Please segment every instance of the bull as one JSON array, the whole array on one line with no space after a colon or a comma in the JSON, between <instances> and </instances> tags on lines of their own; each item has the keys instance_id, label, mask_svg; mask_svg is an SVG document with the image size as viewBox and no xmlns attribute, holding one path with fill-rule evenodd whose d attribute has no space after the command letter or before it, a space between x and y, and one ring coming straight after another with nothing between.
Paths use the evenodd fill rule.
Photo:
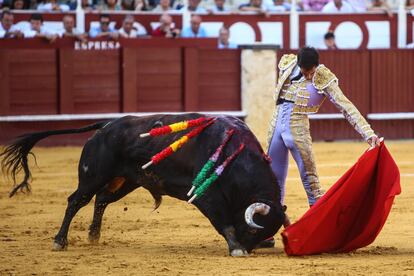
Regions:
<instances>
[{"instance_id":1,"label":"bull","mask_svg":"<svg viewBox=\"0 0 414 276\"><path fill-rule=\"evenodd\" d=\"M256 138L243 121L231 116L220 116L200 134L187 142L182 148L166 159L144 170L141 166L149 161L151 157L182 136L182 132L168 135L141 139L138 135L153 128L181 121L199 118L200 114L193 113L180 115L156 115L141 117L127 116L111 121L101 122L78 129L55 130L34 133L21 136L1 153L2 161L2 168L16 180L16 176L19 171L24 170L24 180L11 191L10 196L14 195L18 190L29 189L30 171L28 165L28 155L37 142L51 135L78 133L96 130L95 134L88 140L83 148L78 168L78 189L68 197L67 207L61 227L54 239L53 250L65 250L68 245L67 237L70 224L76 213L96 195L92 222L89 228L89 242L99 242L102 219L105 209L110 203L115 202L139 187L147 189L155 200L155 210L161 204L162 196L166 195L182 200L188 200L187 192L191 189L193 179L220 144L229 129L235 130L231 143L227 144L219 161L230 155L244 142L244 149L203 196L196 199L193 203L210 221L219 234L227 241L230 256L247 255L263 240L274 235L278 231L285 219L284 209L280 203L280 190L265 154Z\"/></svg>"}]
</instances>

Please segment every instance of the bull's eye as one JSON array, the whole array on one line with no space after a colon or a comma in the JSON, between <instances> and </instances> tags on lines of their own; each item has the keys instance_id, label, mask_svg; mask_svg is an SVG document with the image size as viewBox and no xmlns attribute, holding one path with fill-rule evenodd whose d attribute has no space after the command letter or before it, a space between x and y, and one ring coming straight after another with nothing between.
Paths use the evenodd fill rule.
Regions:
<instances>
[{"instance_id":1,"label":"bull's eye","mask_svg":"<svg viewBox=\"0 0 414 276\"><path fill-rule=\"evenodd\" d=\"M251 234L256 234L257 233L257 229L253 228L249 228L248 232Z\"/></svg>"}]
</instances>

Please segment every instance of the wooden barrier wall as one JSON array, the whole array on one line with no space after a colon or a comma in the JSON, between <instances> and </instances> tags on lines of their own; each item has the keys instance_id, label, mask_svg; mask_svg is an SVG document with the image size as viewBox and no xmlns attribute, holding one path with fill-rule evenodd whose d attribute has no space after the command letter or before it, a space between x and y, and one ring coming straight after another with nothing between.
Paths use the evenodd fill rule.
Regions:
<instances>
[{"instance_id":1,"label":"wooden barrier wall","mask_svg":"<svg viewBox=\"0 0 414 276\"><path fill-rule=\"evenodd\" d=\"M123 48L111 50L76 50L72 48L38 49L0 49L1 87L1 104L0 115L65 114L175 111L237 111L241 109L240 96L240 50L220 50L215 48L216 39L197 40L193 39L170 40L161 47L158 39L125 43ZM38 41L41 46L43 41Z\"/></svg>"}]
</instances>

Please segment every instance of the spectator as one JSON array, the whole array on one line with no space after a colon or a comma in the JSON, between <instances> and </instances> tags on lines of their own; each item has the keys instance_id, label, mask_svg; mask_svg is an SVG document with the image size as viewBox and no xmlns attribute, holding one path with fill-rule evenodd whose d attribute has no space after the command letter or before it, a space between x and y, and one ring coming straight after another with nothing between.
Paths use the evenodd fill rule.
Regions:
<instances>
[{"instance_id":1,"label":"spectator","mask_svg":"<svg viewBox=\"0 0 414 276\"><path fill-rule=\"evenodd\" d=\"M121 6L122 10L128 10L132 11L135 10L135 0L121 0Z\"/></svg>"},{"instance_id":2,"label":"spectator","mask_svg":"<svg viewBox=\"0 0 414 276\"><path fill-rule=\"evenodd\" d=\"M95 8L93 4L88 0L81 0L82 9L86 12L89 12L94 10Z\"/></svg>"},{"instance_id":3,"label":"spectator","mask_svg":"<svg viewBox=\"0 0 414 276\"><path fill-rule=\"evenodd\" d=\"M306 11L321 11L324 6L330 1L328 0L302 0L303 8Z\"/></svg>"},{"instance_id":4,"label":"spectator","mask_svg":"<svg viewBox=\"0 0 414 276\"><path fill-rule=\"evenodd\" d=\"M207 37L207 33L206 31L201 25L202 20L200 16L195 14L191 15L190 26L187 27L182 30L181 37L192 38L203 38Z\"/></svg>"},{"instance_id":5,"label":"spectator","mask_svg":"<svg viewBox=\"0 0 414 276\"><path fill-rule=\"evenodd\" d=\"M153 10L160 2L160 0L145 0L146 4L145 2L147 9L147 10L152 11L153 11Z\"/></svg>"},{"instance_id":6,"label":"spectator","mask_svg":"<svg viewBox=\"0 0 414 276\"><path fill-rule=\"evenodd\" d=\"M214 0L214 5L208 8L208 12L214 13L229 12L230 12L230 8L224 3L227 1L223 0Z\"/></svg>"},{"instance_id":7,"label":"spectator","mask_svg":"<svg viewBox=\"0 0 414 276\"><path fill-rule=\"evenodd\" d=\"M365 12L367 11L367 7L366 2L365 0L347 0L347 2L351 5L355 12Z\"/></svg>"},{"instance_id":8,"label":"spectator","mask_svg":"<svg viewBox=\"0 0 414 276\"><path fill-rule=\"evenodd\" d=\"M23 37L23 33L14 25L14 15L8 10L3 10L3 11L0 16L0 38L6 38Z\"/></svg>"},{"instance_id":9,"label":"spectator","mask_svg":"<svg viewBox=\"0 0 414 276\"><path fill-rule=\"evenodd\" d=\"M262 0L250 0L250 2L249 3L240 5L239 8L240 11L250 11L260 13L265 13L265 9L262 3Z\"/></svg>"},{"instance_id":10,"label":"spectator","mask_svg":"<svg viewBox=\"0 0 414 276\"><path fill-rule=\"evenodd\" d=\"M38 4L37 9L38 11L47 12L55 11L58 12L66 12L70 10L69 6L65 4L58 4L57 0L44 0Z\"/></svg>"},{"instance_id":11,"label":"spectator","mask_svg":"<svg viewBox=\"0 0 414 276\"><path fill-rule=\"evenodd\" d=\"M169 0L160 0L159 4L151 11L156 12L166 12L172 10L171 5L171 1Z\"/></svg>"},{"instance_id":12,"label":"spectator","mask_svg":"<svg viewBox=\"0 0 414 276\"><path fill-rule=\"evenodd\" d=\"M148 8L145 0L134 0L135 11L146 11L150 10Z\"/></svg>"},{"instance_id":13,"label":"spectator","mask_svg":"<svg viewBox=\"0 0 414 276\"><path fill-rule=\"evenodd\" d=\"M83 41L85 42L87 37L86 34L82 33L75 28L75 20L73 16L68 14L66 14L63 18L63 28L64 26L63 32L59 35L62 37L70 37L75 38L81 41Z\"/></svg>"},{"instance_id":14,"label":"spectator","mask_svg":"<svg viewBox=\"0 0 414 276\"><path fill-rule=\"evenodd\" d=\"M285 12L290 10L290 4L286 2L283 0L273 0L273 5L267 7L267 11L276 12Z\"/></svg>"},{"instance_id":15,"label":"spectator","mask_svg":"<svg viewBox=\"0 0 414 276\"><path fill-rule=\"evenodd\" d=\"M237 44L234 43L229 41L230 33L229 29L223 26L219 31L218 44L218 48L221 49L235 49L237 48Z\"/></svg>"},{"instance_id":16,"label":"spectator","mask_svg":"<svg viewBox=\"0 0 414 276\"><path fill-rule=\"evenodd\" d=\"M101 14L99 18L99 26L95 27L91 27L90 31L89 32L89 36L92 38L99 38L104 37L113 39L117 39L118 38L118 34L115 29L110 26L110 16L107 14Z\"/></svg>"},{"instance_id":17,"label":"spectator","mask_svg":"<svg viewBox=\"0 0 414 276\"><path fill-rule=\"evenodd\" d=\"M354 10L351 5L347 2L342 0L333 0L329 2L322 8L322 12L327 13L350 13L354 12Z\"/></svg>"},{"instance_id":18,"label":"spectator","mask_svg":"<svg viewBox=\"0 0 414 276\"><path fill-rule=\"evenodd\" d=\"M95 8L93 4L92 5L92 1L88 0L81 0L81 6L84 11L87 12L93 11ZM71 10L76 10L77 5L77 1L71 1L69 5Z\"/></svg>"},{"instance_id":19,"label":"spectator","mask_svg":"<svg viewBox=\"0 0 414 276\"><path fill-rule=\"evenodd\" d=\"M178 37L180 34L180 30L173 27L173 22L172 18L169 14L165 13L160 17L160 24L157 28L152 31L152 36L157 37L164 37L171 38Z\"/></svg>"},{"instance_id":20,"label":"spectator","mask_svg":"<svg viewBox=\"0 0 414 276\"><path fill-rule=\"evenodd\" d=\"M171 6L172 6L174 10L179 10L184 7L185 3L188 3L184 1L189 1L187 0L171 0Z\"/></svg>"},{"instance_id":21,"label":"spectator","mask_svg":"<svg viewBox=\"0 0 414 276\"><path fill-rule=\"evenodd\" d=\"M178 9L183 12L186 11L193 12L204 13L208 12L202 7L200 7L200 4L201 0L188 0L188 5L181 7L183 8Z\"/></svg>"},{"instance_id":22,"label":"spectator","mask_svg":"<svg viewBox=\"0 0 414 276\"><path fill-rule=\"evenodd\" d=\"M23 10L28 8L28 4L27 6L24 0L13 0L12 3L11 9L16 10Z\"/></svg>"},{"instance_id":23,"label":"spectator","mask_svg":"<svg viewBox=\"0 0 414 276\"><path fill-rule=\"evenodd\" d=\"M121 10L121 7L118 3L117 5L117 0L104 0L104 4L103 9L105 11L111 10L112 11L117 11Z\"/></svg>"},{"instance_id":24,"label":"spectator","mask_svg":"<svg viewBox=\"0 0 414 276\"><path fill-rule=\"evenodd\" d=\"M372 4L370 8L367 9L370 11L381 11L387 13L387 14L391 19L393 16L393 14L390 7L386 1L384 0L372 0Z\"/></svg>"},{"instance_id":25,"label":"spectator","mask_svg":"<svg viewBox=\"0 0 414 276\"><path fill-rule=\"evenodd\" d=\"M332 31L328 31L324 36L324 43L326 47L326 49L330 50L334 50L338 48L337 47L335 41L335 36L333 32Z\"/></svg>"},{"instance_id":26,"label":"spectator","mask_svg":"<svg viewBox=\"0 0 414 276\"><path fill-rule=\"evenodd\" d=\"M139 36L140 35L146 35L146 33L145 29L141 30L139 30L134 26L134 22L135 22L134 16L130 15L127 15L124 19L122 27L118 32L121 37L128 38L135 38Z\"/></svg>"},{"instance_id":27,"label":"spectator","mask_svg":"<svg viewBox=\"0 0 414 276\"><path fill-rule=\"evenodd\" d=\"M46 28L43 24L43 18L41 14L35 13L33 14L32 14L29 21L30 23L30 28L24 31L24 37L29 38L31 38L38 37L47 39L50 42L54 42L58 36L58 35L52 32Z\"/></svg>"}]
</instances>

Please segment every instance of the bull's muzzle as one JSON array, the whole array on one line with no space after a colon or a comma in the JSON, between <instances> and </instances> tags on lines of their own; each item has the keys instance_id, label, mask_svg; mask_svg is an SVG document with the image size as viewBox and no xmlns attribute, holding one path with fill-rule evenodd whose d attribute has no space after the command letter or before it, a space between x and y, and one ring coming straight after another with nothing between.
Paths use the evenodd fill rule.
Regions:
<instances>
[{"instance_id":1,"label":"bull's muzzle","mask_svg":"<svg viewBox=\"0 0 414 276\"><path fill-rule=\"evenodd\" d=\"M264 203L253 203L246 209L245 214L245 220L248 225L253 228L259 229L263 229L264 227L257 224L253 221L253 215L257 213L263 215L267 215L269 212L271 207Z\"/></svg>"}]
</instances>

